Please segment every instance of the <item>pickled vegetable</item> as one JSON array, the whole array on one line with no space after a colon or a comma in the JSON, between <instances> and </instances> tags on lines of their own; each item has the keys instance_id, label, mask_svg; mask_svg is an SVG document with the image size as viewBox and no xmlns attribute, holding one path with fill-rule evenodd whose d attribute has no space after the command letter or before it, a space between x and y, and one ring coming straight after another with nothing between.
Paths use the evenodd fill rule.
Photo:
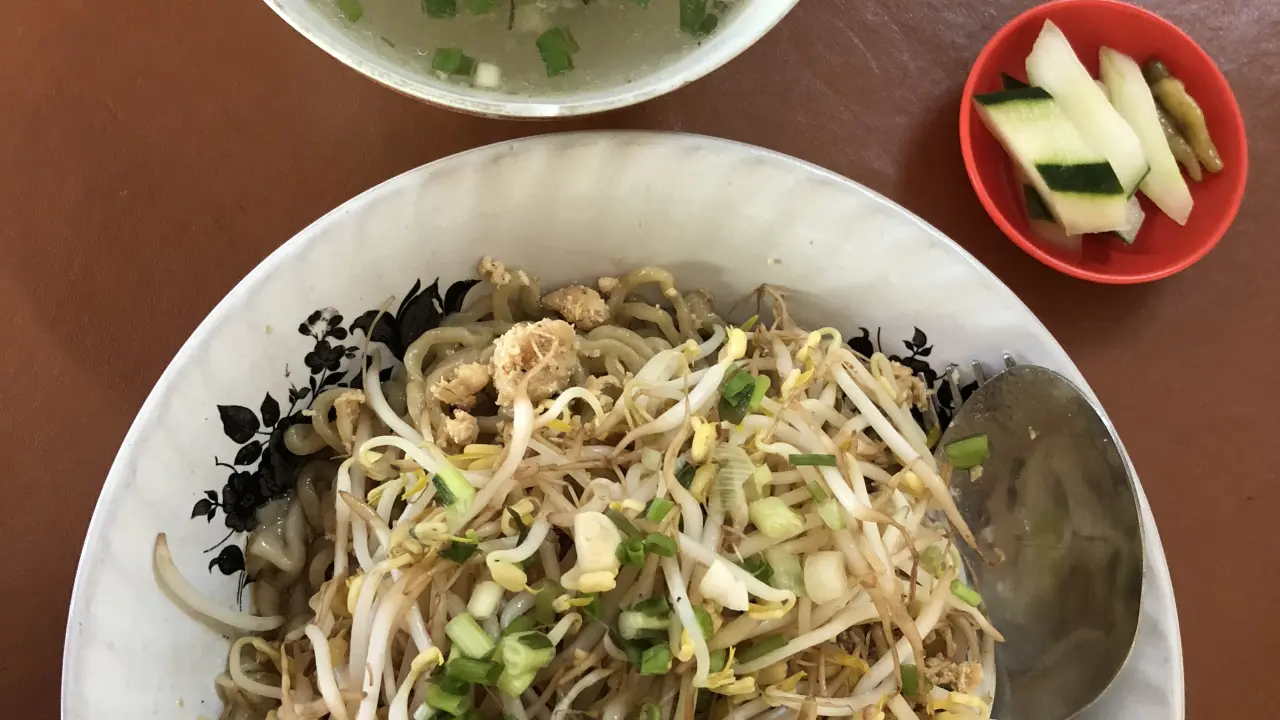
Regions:
<instances>
[{"instance_id":1,"label":"pickled vegetable","mask_svg":"<svg viewBox=\"0 0 1280 720\"><path fill-rule=\"evenodd\" d=\"M1158 59L1147 63L1143 69L1143 73L1156 99L1168 112L1204 167L1215 174L1223 169L1223 164L1208 130L1202 109L1186 90L1182 82L1170 74L1167 67Z\"/></svg>"},{"instance_id":2,"label":"pickled vegetable","mask_svg":"<svg viewBox=\"0 0 1280 720\"><path fill-rule=\"evenodd\" d=\"M1164 109L1157 105L1157 113L1163 131L1171 151L1178 162L1182 166L1193 181L1200 182L1203 177L1202 169L1194 151L1179 131L1174 121Z\"/></svg>"}]
</instances>

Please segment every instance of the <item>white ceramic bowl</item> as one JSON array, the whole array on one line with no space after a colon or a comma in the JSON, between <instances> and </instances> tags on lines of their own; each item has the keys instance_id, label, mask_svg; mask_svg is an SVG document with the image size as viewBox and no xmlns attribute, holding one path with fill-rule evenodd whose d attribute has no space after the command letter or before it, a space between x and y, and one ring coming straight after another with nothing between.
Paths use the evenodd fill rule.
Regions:
<instances>
[{"instance_id":1,"label":"white ceramic bowl","mask_svg":"<svg viewBox=\"0 0 1280 720\"><path fill-rule=\"evenodd\" d=\"M794 7L799 0L740 0L724 17L718 28L695 49L638 71L623 72L598 81L589 89L555 93L509 94L467 87L441 79L425 68L430 63L407 63L404 55L367 33L354 32L324 0L266 0L267 4L290 25L330 55L359 72L392 89L427 102L465 112L489 116L532 119L585 115L626 107L663 95L698 79L733 59L762 37Z\"/></svg>"},{"instance_id":2,"label":"white ceramic bowl","mask_svg":"<svg viewBox=\"0 0 1280 720\"><path fill-rule=\"evenodd\" d=\"M234 606L238 576L209 570L224 551L231 570L242 536L207 554L226 532L221 514L191 519L193 508L227 481L228 471L213 464L236 456L260 426L274 423L275 404L289 406L289 389L322 379L315 368L340 345L353 346L362 335L322 338L327 327L348 328L357 316L438 278L442 304L451 303L450 284L473 277L478 257L486 252L540 276L545 288L655 263L671 268L684 286L708 288L727 307L765 281L790 289L790 309L810 326L828 325L939 369L949 362L999 362L1002 353L1053 368L1087 388L1072 362L1037 319L1002 283L954 243L905 210L849 180L776 153L720 140L674 134L590 133L541 137L474 150L409 172L370 190L317 221L267 258L210 313L161 377L130 430L106 481L86 539L72 601L64 661L63 716L66 720L217 717L212 679L225 665L226 640L184 614L156 587L151 560L154 537L165 531L179 566L205 593ZM1168 571L1150 509L1141 501L1147 552L1143 611L1136 646L1119 681L1092 710L1090 717L1183 718L1181 649ZM417 296L416 312L430 312L431 294ZM536 181L550 172L564 181L553 185Z\"/></svg>"}]
</instances>

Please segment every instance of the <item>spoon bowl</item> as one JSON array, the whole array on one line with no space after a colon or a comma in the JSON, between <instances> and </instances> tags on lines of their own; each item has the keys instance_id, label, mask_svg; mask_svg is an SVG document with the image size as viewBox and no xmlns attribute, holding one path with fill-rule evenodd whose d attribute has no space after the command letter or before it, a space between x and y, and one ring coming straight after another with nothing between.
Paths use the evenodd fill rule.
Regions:
<instances>
[{"instance_id":1,"label":"spoon bowl","mask_svg":"<svg viewBox=\"0 0 1280 720\"><path fill-rule=\"evenodd\" d=\"M977 536L982 556L965 546L960 547L971 579L981 594L991 621L1006 637L996 651L997 693L992 714L1005 720L1066 720L1086 708L1110 685L1128 657L1136 636L1143 582L1143 547L1134 480L1125 463L1113 429L1094 405L1074 384L1055 372L1037 366L1012 365L986 382L980 384L958 409L939 447L967 437L986 435L990 456L976 469L954 471L951 488L961 514Z\"/></svg>"}]
</instances>

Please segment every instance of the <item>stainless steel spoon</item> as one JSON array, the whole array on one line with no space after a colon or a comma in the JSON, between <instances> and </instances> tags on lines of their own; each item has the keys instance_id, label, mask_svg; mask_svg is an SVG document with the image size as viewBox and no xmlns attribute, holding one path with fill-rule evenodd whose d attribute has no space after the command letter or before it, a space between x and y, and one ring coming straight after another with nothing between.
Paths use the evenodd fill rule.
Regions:
<instances>
[{"instance_id":1,"label":"stainless steel spoon","mask_svg":"<svg viewBox=\"0 0 1280 720\"><path fill-rule=\"evenodd\" d=\"M961 513L979 539L984 557L1000 559L991 565L961 543L961 550L972 582L980 592L990 619L1006 638L996 649L997 689L992 715L1003 720L1065 720L1085 709L1110 685L1129 655L1136 635L1143 578L1143 548L1134 481L1119 449L1114 430L1079 388L1057 373L1041 367L1015 364L1006 356L1007 368L986 382L981 367L974 363L978 386L959 408L937 448L940 465L948 443L985 433L991 453L979 471L955 470L950 488ZM959 398L958 373L948 368L953 398Z\"/></svg>"}]
</instances>

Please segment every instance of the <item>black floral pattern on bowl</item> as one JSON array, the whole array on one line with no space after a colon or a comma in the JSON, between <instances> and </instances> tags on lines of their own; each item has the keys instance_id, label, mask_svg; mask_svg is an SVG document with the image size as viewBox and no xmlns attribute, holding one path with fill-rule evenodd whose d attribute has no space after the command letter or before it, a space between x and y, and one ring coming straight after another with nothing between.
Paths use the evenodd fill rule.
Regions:
<instances>
[{"instance_id":1,"label":"black floral pattern on bowl","mask_svg":"<svg viewBox=\"0 0 1280 720\"><path fill-rule=\"evenodd\" d=\"M307 338L311 347L301 357L307 372L306 382L298 384L286 365L286 409L268 390L256 410L240 405L217 405L223 433L236 447L229 461L214 457L214 465L228 472L220 491L206 490L192 508L190 516L212 523L221 512L228 533L206 552L220 550L207 567L230 576L245 571L244 551L236 544L226 544L237 534L255 529L257 509L289 492L302 460L284 448L284 432L292 425L311 421L303 413L320 393L332 387L361 387L361 369L351 362L360 354L362 339L373 328L369 341L384 344L399 360L416 337L439 326L446 317L461 310L466 295L478 280L452 282L442 297L438 279L425 287L417 280L395 310L368 309L344 327L344 316L335 308L316 309L297 326L297 333ZM950 387L926 360L934 351L925 332L915 327L912 338L902 341L908 353L885 352L890 358L907 366L939 394L939 418L944 430L951 417ZM869 328L859 327L859 334L848 339L850 348L867 357L878 351L884 352L878 327L873 341ZM253 579L241 576L240 588ZM961 389L965 398L974 386Z\"/></svg>"},{"instance_id":2,"label":"black floral pattern on bowl","mask_svg":"<svg viewBox=\"0 0 1280 720\"><path fill-rule=\"evenodd\" d=\"M236 544L225 544L236 534L251 531L256 525L256 510L290 491L303 459L291 454L284 445L284 433L290 426L311 421L303 413L320 393L333 387L359 387L363 384L359 366L351 362L362 350L356 334L366 335L380 311L376 309L362 313L348 326L344 326L344 317L335 307L314 310L297 327L298 334L307 338L311 347L302 356L301 366L307 369L306 382L298 383L287 365L283 373L287 381L286 408L268 390L256 410L240 405L217 405L224 436L237 446L230 458L214 457L214 465L227 473L220 491L207 489L191 509L190 517L212 522L221 514L228 534L206 552L222 549L207 567L229 576L245 571L244 551ZM414 338L438 326L445 317L460 310L466 294L478 280L455 281L441 297L438 280L424 288L418 280L394 313L384 313L374 330L373 342L381 342L399 359Z\"/></svg>"}]
</instances>

